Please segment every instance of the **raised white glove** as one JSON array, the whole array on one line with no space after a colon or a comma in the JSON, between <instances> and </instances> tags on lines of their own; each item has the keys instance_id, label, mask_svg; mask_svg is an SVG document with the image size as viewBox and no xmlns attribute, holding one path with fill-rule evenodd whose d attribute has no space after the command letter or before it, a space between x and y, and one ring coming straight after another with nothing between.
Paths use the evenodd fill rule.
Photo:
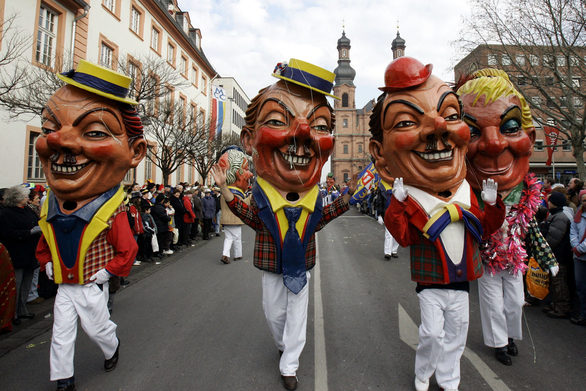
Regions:
<instances>
[{"instance_id":1,"label":"raised white glove","mask_svg":"<svg viewBox=\"0 0 586 391\"><path fill-rule=\"evenodd\" d=\"M38 225L31 228L30 233L32 235L34 235L42 232L41 228Z\"/></svg>"},{"instance_id":2,"label":"raised white glove","mask_svg":"<svg viewBox=\"0 0 586 391\"><path fill-rule=\"evenodd\" d=\"M403 187L403 178L397 178L394 180L394 184L392 192L393 192L393 196L399 201L402 202L406 199L408 195L408 191L407 189Z\"/></svg>"},{"instance_id":3,"label":"raised white glove","mask_svg":"<svg viewBox=\"0 0 586 391\"><path fill-rule=\"evenodd\" d=\"M106 269L100 269L100 270L90 277L90 281L92 281L96 283L97 284L102 284L106 283L110 279L111 275Z\"/></svg>"},{"instance_id":4,"label":"raised white glove","mask_svg":"<svg viewBox=\"0 0 586 391\"><path fill-rule=\"evenodd\" d=\"M495 205L497 198L497 193L498 185L492 178L487 180L483 180L482 187L481 197L484 202L491 205Z\"/></svg>"},{"instance_id":5,"label":"raised white glove","mask_svg":"<svg viewBox=\"0 0 586 391\"><path fill-rule=\"evenodd\" d=\"M53 280L53 266L52 262L48 262L45 266L45 270L46 274L49 279L49 280Z\"/></svg>"},{"instance_id":6,"label":"raised white glove","mask_svg":"<svg viewBox=\"0 0 586 391\"><path fill-rule=\"evenodd\" d=\"M550 267L549 271L550 271L551 276L554 277L558 274L559 270L559 266L557 265Z\"/></svg>"},{"instance_id":7,"label":"raised white glove","mask_svg":"<svg viewBox=\"0 0 586 391\"><path fill-rule=\"evenodd\" d=\"M378 216L378 222L380 225L384 225L384 221L382 216Z\"/></svg>"}]
</instances>

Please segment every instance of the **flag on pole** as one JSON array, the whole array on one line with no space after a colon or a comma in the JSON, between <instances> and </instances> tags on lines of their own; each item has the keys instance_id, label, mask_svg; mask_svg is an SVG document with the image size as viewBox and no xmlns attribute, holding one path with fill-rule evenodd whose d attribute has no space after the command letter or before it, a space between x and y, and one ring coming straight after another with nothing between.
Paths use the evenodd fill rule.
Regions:
<instances>
[{"instance_id":1,"label":"flag on pole","mask_svg":"<svg viewBox=\"0 0 586 391\"><path fill-rule=\"evenodd\" d=\"M378 185L380 178L372 161L362 172L359 177L354 195L350 198L349 203L351 205L361 202L367 197L369 190Z\"/></svg>"},{"instance_id":2,"label":"flag on pole","mask_svg":"<svg viewBox=\"0 0 586 391\"><path fill-rule=\"evenodd\" d=\"M548 159L546 163L547 166L551 166L552 162L552 158L554 150L554 146L557 142L558 137L559 133L559 129L549 126L544 126L544 132L546 140L546 144L551 146L548 147Z\"/></svg>"},{"instance_id":3,"label":"flag on pole","mask_svg":"<svg viewBox=\"0 0 586 391\"><path fill-rule=\"evenodd\" d=\"M212 129L215 133L214 134L215 138L221 137L222 128L225 114L225 110L226 94L223 88L218 86L214 86L212 96Z\"/></svg>"}]
</instances>

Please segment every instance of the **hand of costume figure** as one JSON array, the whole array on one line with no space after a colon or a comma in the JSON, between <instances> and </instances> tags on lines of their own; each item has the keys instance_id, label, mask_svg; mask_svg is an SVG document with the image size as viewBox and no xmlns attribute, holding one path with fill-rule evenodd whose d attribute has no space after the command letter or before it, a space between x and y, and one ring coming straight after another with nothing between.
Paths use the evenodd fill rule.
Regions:
<instances>
[{"instance_id":1,"label":"hand of costume figure","mask_svg":"<svg viewBox=\"0 0 586 391\"><path fill-rule=\"evenodd\" d=\"M554 277L558 274L559 270L559 266L557 265L550 267L550 270L549 268L552 277Z\"/></svg>"},{"instance_id":2,"label":"hand of costume figure","mask_svg":"<svg viewBox=\"0 0 586 391\"><path fill-rule=\"evenodd\" d=\"M380 225L384 225L384 221L382 216L378 216L378 222Z\"/></svg>"},{"instance_id":3,"label":"hand of costume figure","mask_svg":"<svg viewBox=\"0 0 586 391\"><path fill-rule=\"evenodd\" d=\"M402 202L407 198L408 194L408 190L403 187L403 178L397 178L394 180L394 184L392 192L393 192L393 197L395 197L398 201Z\"/></svg>"},{"instance_id":4,"label":"hand of costume figure","mask_svg":"<svg viewBox=\"0 0 586 391\"><path fill-rule=\"evenodd\" d=\"M31 227L30 234L33 235L38 234L42 232L40 226L37 225L32 228Z\"/></svg>"},{"instance_id":5,"label":"hand of costume figure","mask_svg":"<svg viewBox=\"0 0 586 391\"><path fill-rule=\"evenodd\" d=\"M226 183L226 168L224 168L217 164L216 164L212 167L211 171L212 175L217 186L221 187L225 185Z\"/></svg>"},{"instance_id":6,"label":"hand of costume figure","mask_svg":"<svg viewBox=\"0 0 586 391\"><path fill-rule=\"evenodd\" d=\"M498 185L492 178L487 180L483 180L482 187L481 197L484 202L491 205L495 205L497 198L497 193Z\"/></svg>"},{"instance_id":7,"label":"hand of costume figure","mask_svg":"<svg viewBox=\"0 0 586 391\"><path fill-rule=\"evenodd\" d=\"M96 283L97 284L103 284L107 282L111 276L109 272L105 269L100 269L100 270L90 277L90 281L92 281Z\"/></svg>"},{"instance_id":8,"label":"hand of costume figure","mask_svg":"<svg viewBox=\"0 0 586 391\"><path fill-rule=\"evenodd\" d=\"M358 175L356 172L348 182L348 193L351 197L353 195L356 190L357 186L358 179Z\"/></svg>"},{"instance_id":9,"label":"hand of costume figure","mask_svg":"<svg viewBox=\"0 0 586 391\"><path fill-rule=\"evenodd\" d=\"M574 254L578 257L579 257L583 254L576 248L578 247L573 247L572 250Z\"/></svg>"},{"instance_id":10,"label":"hand of costume figure","mask_svg":"<svg viewBox=\"0 0 586 391\"><path fill-rule=\"evenodd\" d=\"M49 280L53 280L53 266L52 262L48 262L45 267L45 271L47 276L49 279Z\"/></svg>"}]
</instances>

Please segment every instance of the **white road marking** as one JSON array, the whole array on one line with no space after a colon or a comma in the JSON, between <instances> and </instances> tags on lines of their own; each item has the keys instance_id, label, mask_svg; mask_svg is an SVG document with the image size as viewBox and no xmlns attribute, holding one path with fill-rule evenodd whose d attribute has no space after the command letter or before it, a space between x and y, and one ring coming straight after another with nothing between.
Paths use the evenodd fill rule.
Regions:
<instances>
[{"instance_id":1,"label":"white road marking","mask_svg":"<svg viewBox=\"0 0 586 391\"><path fill-rule=\"evenodd\" d=\"M314 281L314 364L315 370L314 374L315 380L315 391L328 391L328 380L326 354L325 339L325 331L323 310L323 306L320 277L319 246L318 234L316 232L316 265L312 271L312 278Z\"/></svg>"},{"instance_id":2,"label":"white road marking","mask_svg":"<svg viewBox=\"0 0 586 391\"><path fill-rule=\"evenodd\" d=\"M463 355L470 361L473 366L479 373L493 391L511 391L510 389L498 376L477 354L467 347L466 348ZM418 328L414 321L410 317L400 303L398 305L399 333L402 341L411 347L416 350L418 343Z\"/></svg>"}]
</instances>

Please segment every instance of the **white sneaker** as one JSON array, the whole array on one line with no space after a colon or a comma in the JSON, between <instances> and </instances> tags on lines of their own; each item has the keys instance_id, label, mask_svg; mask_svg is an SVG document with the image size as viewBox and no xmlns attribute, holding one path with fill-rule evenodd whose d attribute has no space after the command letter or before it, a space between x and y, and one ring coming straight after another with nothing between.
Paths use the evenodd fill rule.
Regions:
<instances>
[{"instance_id":1,"label":"white sneaker","mask_svg":"<svg viewBox=\"0 0 586 391\"><path fill-rule=\"evenodd\" d=\"M424 381L420 380L416 375L415 378L414 383L416 391L427 391L429 388L429 379L427 379Z\"/></svg>"},{"instance_id":2,"label":"white sneaker","mask_svg":"<svg viewBox=\"0 0 586 391\"><path fill-rule=\"evenodd\" d=\"M163 250L163 254L168 255L170 255L174 253L173 250Z\"/></svg>"},{"instance_id":3,"label":"white sneaker","mask_svg":"<svg viewBox=\"0 0 586 391\"><path fill-rule=\"evenodd\" d=\"M133 266L137 266L141 265L141 261L138 261L138 260L134 262L133 265Z\"/></svg>"}]
</instances>

